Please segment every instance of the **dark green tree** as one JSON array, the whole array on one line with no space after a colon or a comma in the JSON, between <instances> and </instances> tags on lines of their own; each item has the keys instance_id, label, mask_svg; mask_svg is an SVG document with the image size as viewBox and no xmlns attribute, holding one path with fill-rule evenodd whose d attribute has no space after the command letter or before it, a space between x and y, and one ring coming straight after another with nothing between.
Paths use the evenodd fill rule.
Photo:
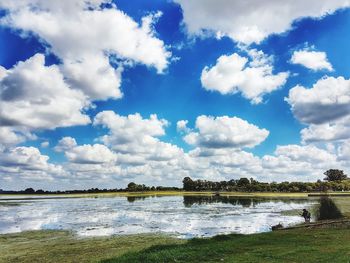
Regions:
<instances>
[{"instance_id":1,"label":"dark green tree","mask_svg":"<svg viewBox=\"0 0 350 263\"><path fill-rule=\"evenodd\" d=\"M183 180L183 188L185 191L189 191L194 190L194 184L193 180L189 177L185 177Z\"/></svg>"},{"instance_id":2,"label":"dark green tree","mask_svg":"<svg viewBox=\"0 0 350 263\"><path fill-rule=\"evenodd\" d=\"M137 187L136 183L132 182L130 182L127 186L127 190L130 191L135 191Z\"/></svg>"},{"instance_id":3,"label":"dark green tree","mask_svg":"<svg viewBox=\"0 0 350 263\"><path fill-rule=\"evenodd\" d=\"M344 174L343 170L333 169L329 169L323 174L327 176L324 179L325 181L334 182L345 180L347 179L347 175L345 174Z\"/></svg>"},{"instance_id":4,"label":"dark green tree","mask_svg":"<svg viewBox=\"0 0 350 263\"><path fill-rule=\"evenodd\" d=\"M238 186L240 187L244 187L250 184L250 182L248 178L240 178L237 183Z\"/></svg>"},{"instance_id":5,"label":"dark green tree","mask_svg":"<svg viewBox=\"0 0 350 263\"><path fill-rule=\"evenodd\" d=\"M36 191L32 188L26 188L24 192L27 194L34 194L35 192Z\"/></svg>"}]
</instances>

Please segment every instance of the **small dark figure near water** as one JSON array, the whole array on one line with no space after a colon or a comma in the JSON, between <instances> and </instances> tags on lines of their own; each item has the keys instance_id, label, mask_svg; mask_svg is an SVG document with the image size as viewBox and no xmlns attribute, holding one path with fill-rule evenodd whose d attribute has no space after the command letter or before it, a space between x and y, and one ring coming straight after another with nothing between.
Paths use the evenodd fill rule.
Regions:
<instances>
[{"instance_id":1,"label":"small dark figure near water","mask_svg":"<svg viewBox=\"0 0 350 263\"><path fill-rule=\"evenodd\" d=\"M302 212L301 216L304 217L306 223L310 223L311 215L311 214L308 210L304 209L303 210L303 214Z\"/></svg>"}]
</instances>

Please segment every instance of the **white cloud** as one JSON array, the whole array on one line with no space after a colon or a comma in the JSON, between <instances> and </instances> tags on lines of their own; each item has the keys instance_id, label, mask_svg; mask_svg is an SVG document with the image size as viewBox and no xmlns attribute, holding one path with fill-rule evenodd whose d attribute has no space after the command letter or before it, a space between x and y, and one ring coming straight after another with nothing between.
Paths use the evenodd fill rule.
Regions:
<instances>
[{"instance_id":1,"label":"white cloud","mask_svg":"<svg viewBox=\"0 0 350 263\"><path fill-rule=\"evenodd\" d=\"M289 74L286 72L281 72L277 74L273 74L272 58L265 55L262 51L250 50L249 53L251 59L248 63L248 58L240 56L236 53L229 55L223 55L217 59L216 66L210 67L205 67L202 72L201 77L201 81L202 85L206 90L217 91L223 94L234 94L240 92L242 96L250 100L254 104L261 103L264 95L278 89L285 84Z\"/></svg>"},{"instance_id":2,"label":"white cloud","mask_svg":"<svg viewBox=\"0 0 350 263\"><path fill-rule=\"evenodd\" d=\"M301 131L302 141L304 143L342 140L350 138L350 127L349 123L350 117L350 80L347 80L342 77L335 78L333 77L324 77L316 82L311 89L300 86L296 86L289 91L289 96L285 99L291 106L292 111L295 117L301 122L310 125Z\"/></svg>"},{"instance_id":3,"label":"white cloud","mask_svg":"<svg viewBox=\"0 0 350 263\"><path fill-rule=\"evenodd\" d=\"M122 98L122 93L119 88L121 84L121 76L122 68L120 67L116 70L110 65L107 57L96 55L92 55L88 54L83 60L72 60L66 59L64 64L61 68L64 75L72 87L80 89L90 98L95 99L118 98Z\"/></svg>"},{"instance_id":4,"label":"white cloud","mask_svg":"<svg viewBox=\"0 0 350 263\"><path fill-rule=\"evenodd\" d=\"M171 54L167 51L163 42L154 35L153 23L159 18L160 13L152 14L142 18L141 26L124 13L117 9L114 4L112 8L106 9L99 8L102 3L110 3L110 0L98 0L90 1L74 0L67 2L55 3L51 1L33 0L23 0L14 2L10 0L1 0L0 7L9 11L1 20L2 25L21 30L23 35L31 33L40 37L42 41L48 44L48 48L61 59L63 63L61 67L68 81L73 87L81 90L92 99L120 98L123 94L120 90L122 65L116 70L109 63L109 56L116 56L123 60L130 60L136 63L141 63L151 67L155 67L159 73L163 72L167 66Z\"/></svg>"},{"instance_id":5,"label":"white cloud","mask_svg":"<svg viewBox=\"0 0 350 263\"><path fill-rule=\"evenodd\" d=\"M126 116L121 116L111 111L103 111L96 115L94 121L94 125L101 125L109 129L109 134L101 137L100 140L104 142L104 144L110 147L119 154L125 154L124 159L129 156L135 154L144 158L144 163L147 160L170 160L182 154L182 150L174 145L160 141L158 137L165 135L164 127L168 125L167 121L163 119L159 119L155 114L151 115L149 119L143 119L138 113Z\"/></svg>"},{"instance_id":6,"label":"white cloud","mask_svg":"<svg viewBox=\"0 0 350 263\"><path fill-rule=\"evenodd\" d=\"M117 163L117 154L104 145L100 144L96 144L90 145L91 144L78 145L75 139L71 137L63 137L57 144L54 149L59 152L63 152L67 160L64 164L65 169L71 174L71 180L110 180L112 175L121 174L121 167Z\"/></svg>"},{"instance_id":7,"label":"white cloud","mask_svg":"<svg viewBox=\"0 0 350 263\"><path fill-rule=\"evenodd\" d=\"M350 140L346 140L348 141L345 141L339 146L338 151L338 159L342 161L347 161L350 167Z\"/></svg>"},{"instance_id":8,"label":"white cloud","mask_svg":"<svg viewBox=\"0 0 350 263\"><path fill-rule=\"evenodd\" d=\"M73 163L88 164L116 163L117 157L115 153L114 153L104 145L98 144L88 145L90 144L86 144L82 145L76 146L65 151L65 155L69 161Z\"/></svg>"},{"instance_id":9,"label":"white cloud","mask_svg":"<svg viewBox=\"0 0 350 263\"><path fill-rule=\"evenodd\" d=\"M294 116L300 121L307 124L320 124L336 120L350 114L350 80L347 80L342 77L335 78L333 77L326 77L316 82L313 87L308 89L299 85L293 88L289 92L289 96L285 99L291 106Z\"/></svg>"},{"instance_id":10,"label":"white cloud","mask_svg":"<svg viewBox=\"0 0 350 263\"><path fill-rule=\"evenodd\" d=\"M293 56L292 54L291 62L294 64L299 64L305 66L305 67L315 71L322 70L334 71L332 66L329 62L327 58L327 56L325 52L314 51L310 50L300 50L298 51L294 51Z\"/></svg>"},{"instance_id":11,"label":"white cloud","mask_svg":"<svg viewBox=\"0 0 350 263\"><path fill-rule=\"evenodd\" d=\"M323 172L328 169L336 167L340 167L340 163L337 163L335 155L324 150L311 145L304 146L294 145L286 145L284 146L277 146L274 155L265 155L262 159L263 170L262 177L265 177L265 180L286 181L315 181L323 178Z\"/></svg>"},{"instance_id":12,"label":"white cloud","mask_svg":"<svg viewBox=\"0 0 350 263\"><path fill-rule=\"evenodd\" d=\"M12 148L0 149L0 171L2 176L11 175L12 179L16 178L18 181L21 178L33 180L52 180L56 176L65 176L65 172L62 166L48 163L49 157L45 155L42 155L38 149L34 147L23 147L16 147Z\"/></svg>"},{"instance_id":13,"label":"white cloud","mask_svg":"<svg viewBox=\"0 0 350 263\"><path fill-rule=\"evenodd\" d=\"M75 139L71 137L63 137L58 143L55 147L54 150L58 152L63 152L68 150L78 145Z\"/></svg>"},{"instance_id":14,"label":"white cloud","mask_svg":"<svg viewBox=\"0 0 350 263\"><path fill-rule=\"evenodd\" d=\"M3 145L13 145L18 144L22 142L26 139L23 135L16 132L12 129L8 127L0 127L0 146Z\"/></svg>"},{"instance_id":15,"label":"white cloud","mask_svg":"<svg viewBox=\"0 0 350 263\"><path fill-rule=\"evenodd\" d=\"M239 118L225 116L213 118L215 117L202 115L202 116L197 117L196 124L197 132L189 132L183 139L189 144L205 148L233 148L237 149L244 148L251 148L259 144L265 140L269 134L269 131L262 129Z\"/></svg>"},{"instance_id":16,"label":"white cloud","mask_svg":"<svg viewBox=\"0 0 350 263\"><path fill-rule=\"evenodd\" d=\"M188 122L187 120L182 120L178 121L176 125L177 129L178 132L182 132L186 133L190 132L190 130L187 126Z\"/></svg>"},{"instance_id":17,"label":"white cloud","mask_svg":"<svg viewBox=\"0 0 350 263\"><path fill-rule=\"evenodd\" d=\"M297 161L308 162L317 164L319 163L334 162L336 158L335 157L334 155L325 150L320 149L312 145L303 146L297 145L287 145L283 146L277 146L275 153L278 156L283 156L287 157L292 161Z\"/></svg>"},{"instance_id":18,"label":"white cloud","mask_svg":"<svg viewBox=\"0 0 350 263\"><path fill-rule=\"evenodd\" d=\"M48 141L43 141L40 145L41 148L48 148L50 144Z\"/></svg>"},{"instance_id":19,"label":"white cloud","mask_svg":"<svg viewBox=\"0 0 350 263\"><path fill-rule=\"evenodd\" d=\"M350 116L348 117L339 119L331 122L320 124L312 124L305 128L301 130L302 142L305 143L325 141L335 141L342 140L350 138Z\"/></svg>"},{"instance_id":20,"label":"white cloud","mask_svg":"<svg viewBox=\"0 0 350 263\"><path fill-rule=\"evenodd\" d=\"M111 144L115 147L122 146L135 141L143 141L151 140L151 138L161 136L165 134L164 127L168 125L167 121L163 119L159 119L155 114L151 115L149 119L143 119L141 115L137 113L126 116L121 116L111 111L104 111L96 114L93 124L96 125L101 125L110 129L110 136L106 136L101 139L107 144Z\"/></svg>"},{"instance_id":21,"label":"white cloud","mask_svg":"<svg viewBox=\"0 0 350 263\"><path fill-rule=\"evenodd\" d=\"M6 71L6 76L0 80L0 126L16 126L31 129L53 129L57 127L63 127L75 125L82 125L90 122L89 117L83 113L84 108L89 105L84 95L79 91L70 89L56 65L45 66L45 57L41 54L37 54L24 62L20 62L12 68Z\"/></svg>"},{"instance_id":22,"label":"white cloud","mask_svg":"<svg viewBox=\"0 0 350 263\"><path fill-rule=\"evenodd\" d=\"M306 1L298 0L286 0L282 1L270 0L265 1L257 0L235 1L237 0L219 0L215 1L209 0L173 0L180 4L183 10L184 22L189 33L198 35L205 34L207 30L217 35L228 36L234 40L245 44L258 43L270 35L282 33L290 29L293 21L303 17L311 17L318 18L332 13L338 9L350 6L349 0L329 0L325 1L311 0Z\"/></svg>"}]
</instances>

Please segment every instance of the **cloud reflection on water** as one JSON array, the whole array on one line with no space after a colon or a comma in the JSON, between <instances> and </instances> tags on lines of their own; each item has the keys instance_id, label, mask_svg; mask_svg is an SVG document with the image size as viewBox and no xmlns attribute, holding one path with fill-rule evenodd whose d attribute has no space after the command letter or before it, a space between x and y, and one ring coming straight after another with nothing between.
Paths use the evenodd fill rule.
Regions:
<instances>
[{"instance_id":1,"label":"cloud reflection on water","mask_svg":"<svg viewBox=\"0 0 350 263\"><path fill-rule=\"evenodd\" d=\"M303 221L300 216L281 215L281 211L306 208L314 204L316 200L298 199L268 199L196 196L168 196L166 197L140 198L124 198L120 197L108 198L96 198L49 199L25 201L16 201L22 204L18 206L0 206L0 233L11 233L29 230L50 229L59 229L72 230L80 236L101 236L146 233L162 233L171 234L181 238L210 236L235 232L245 234L269 231L271 226L280 222L284 225L296 224Z\"/></svg>"}]
</instances>

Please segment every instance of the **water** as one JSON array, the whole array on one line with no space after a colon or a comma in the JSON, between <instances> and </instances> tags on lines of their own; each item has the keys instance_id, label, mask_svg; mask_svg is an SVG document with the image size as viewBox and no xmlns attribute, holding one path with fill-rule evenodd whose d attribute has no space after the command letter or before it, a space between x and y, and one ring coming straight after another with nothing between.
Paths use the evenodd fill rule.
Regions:
<instances>
[{"instance_id":1,"label":"water","mask_svg":"<svg viewBox=\"0 0 350 263\"><path fill-rule=\"evenodd\" d=\"M284 226L296 224L304 221L301 216L281 214L281 212L296 209L308 208L316 203L316 200L304 199L265 199L222 197L176 196L168 196L164 197L153 197L143 198L135 197L85 198L18 200L5 201L0 199L0 234L30 230L51 229L70 230L81 236L102 236L147 233L161 233L170 234L180 238L207 237L219 234L238 233L246 234L270 231L272 226L281 222Z\"/></svg>"}]
</instances>

